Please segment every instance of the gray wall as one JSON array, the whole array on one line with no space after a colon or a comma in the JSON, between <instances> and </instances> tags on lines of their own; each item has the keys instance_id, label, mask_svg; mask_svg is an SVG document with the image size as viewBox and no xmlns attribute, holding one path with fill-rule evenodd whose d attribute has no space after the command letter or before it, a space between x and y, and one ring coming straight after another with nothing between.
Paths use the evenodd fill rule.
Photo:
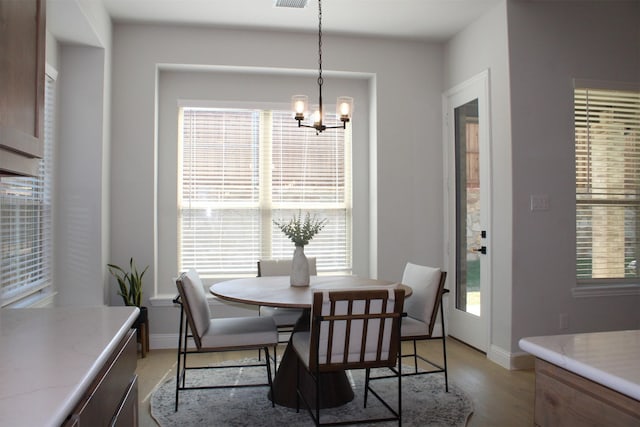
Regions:
<instances>
[{"instance_id":1,"label":"gray wall","mask_svg":"<svg viewBox=\"0 0 640 427\"><path fill-rule=\"evenodd\" d=\"M47 43L47 60L58 70L57 99L56 178L54 204L54 287L57 293L55 305L101 305L109 302L108 273L106 267L110 254L110 206L109 199L110 152L111 43L112 39L110 19L100 2L88 0L65 0L50 3L47 7L47 25L54 26L58 15L78 17L78 24L67 28L65 39Z\"/></svg>"},{"instance_id":2,"label":"gray wall","mask_svg":"<svg viewBox=\"0 0 640 427\"><path fill-rule=\"evenodd\" d=\"M513 181L513 279L511 348L516 350L519 337L546 334L640 328L640 296L638 288L608 296L595 292L591 296L575 294L575 189L573 115L573 78L640 83L640 2L531 2L513 1L508 6L512 125ZM530 194L547 194L551 208L547 211L530 212L529 199ZM559 317L562 312L569 316L569 330L559 331Z\"/></svg>"}]
</instances>

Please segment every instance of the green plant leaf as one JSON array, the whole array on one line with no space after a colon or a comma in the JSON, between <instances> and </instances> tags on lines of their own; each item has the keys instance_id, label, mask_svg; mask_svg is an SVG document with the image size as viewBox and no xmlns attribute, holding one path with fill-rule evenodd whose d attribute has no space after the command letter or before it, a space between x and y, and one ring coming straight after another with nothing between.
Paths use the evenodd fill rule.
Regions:
<instances>
[{"instance_id":1,"label":"green plant leaf","mask_svg":"<svg viewBox=\"0 0 640 427\"><path fill-rule=\"evenodd\" d=\"M315 215L311 217L310 213L306 212L305 216L303 221L301 212L299 211L297 216L295 215L287 222L274 220L273 223L297 246L304 246L308 244L310 240L323 229L326 224L327 218L320 220Z\"/></svg>"},{"instance_id":2,"label":"green plant leaf","mask_svg":"<svg viewBox=\"0 0 640 427\"><path fill-rule=\"evenodd\" d=\"M128 272L122 268L114 264L107 264L110 272L117 280L119 289L118 293L123 299L125 305L140 307L142 302L143 286L143 277L150 266L146 266L142 272L138 272L137 267L132 257L130 259Z\"/></svg>"}]
</instances>

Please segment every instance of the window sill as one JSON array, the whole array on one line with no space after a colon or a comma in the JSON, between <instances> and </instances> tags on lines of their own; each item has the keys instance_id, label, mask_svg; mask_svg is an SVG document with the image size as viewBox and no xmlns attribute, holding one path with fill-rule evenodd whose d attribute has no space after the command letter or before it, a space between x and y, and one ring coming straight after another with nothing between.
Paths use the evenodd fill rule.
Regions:
<instances>
[{"instance_id":1,"label":"window sill","mask_svg":"<svg viewBox=\"0 0 640 427\"><path fill-rule=\"evenodd\" d=\"M3 306L2 308L36 308L51 307L54 303L54 299L56 292L38 292L16 301L10 303Z\"/></svg>"},{"instance_id":2,"label":"window sill","mask_svg":"<svg viewBox=\"0 0 640 427\"><path fill-rule=\"evenodd\" d=\"M572 289L572 296L575 298L598 297L626 296L635 295L640 295L640 284L618 284L614 285L580 285Z\"/></svg>"}]
</instances>

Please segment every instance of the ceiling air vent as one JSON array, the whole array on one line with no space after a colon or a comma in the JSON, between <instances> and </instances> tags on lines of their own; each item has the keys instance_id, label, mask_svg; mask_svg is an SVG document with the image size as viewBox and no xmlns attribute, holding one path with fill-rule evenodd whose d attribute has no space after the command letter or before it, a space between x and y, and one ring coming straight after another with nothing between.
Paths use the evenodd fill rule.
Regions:
<instances>
[{"instance_id":1,"label":"ceiling air vent","mask_svg":"<svg viewBox=\"0 0 640 427\"><path fill-rule=\"evenodd\" d=\"M307 5L307 0L275 0L275 7L280 7L299 8L303 8Z\"/></svg>"}]
</instances>

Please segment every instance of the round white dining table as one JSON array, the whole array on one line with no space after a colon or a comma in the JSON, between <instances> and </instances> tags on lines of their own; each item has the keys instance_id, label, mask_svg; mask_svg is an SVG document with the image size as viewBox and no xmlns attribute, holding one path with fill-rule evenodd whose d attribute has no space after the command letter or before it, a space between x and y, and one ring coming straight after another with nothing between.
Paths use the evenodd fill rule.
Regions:
<instances>
[{"instance_id":1,"label":"round white dining table","mask_svg":"<svg viewBox=\"0 0 640 427\"><path fill-rule=\"evenodd\" d=\"M236 279L220 282L210 286L210 292L216 297L229 301L261 306L300 308L305 309L306 315L302 315L293 331L309 330L309 311L311 307L314 292L343 290L399 287L405 290L405 298L411 294L411 288L396 282L345 275L343 276L312 276L310 285L302 287L291 286L289 276L267 276ZM273 381L273 394L269 397L277 404L292 408L296 408L296 383L297 357L289 342L284 352ZM345 372L332 372L324 374L321 383L320 408L326 408L344 405L353 399L354 395ZM315 387L313 381L301 367L300 386L308 402L315 402Z\"/></svg>"},{"instance_id":2,"label":"round white dining table","mask_svg":"<svg viewBox=\"0 0 640 427\"><path fill-rule=\"evenodd\" d=\"M311 308L313 292L325 290L339 290L388 287L396 285L397 282L359 277L350 275L343 276L312 276L310 286L291 286L289 276L274 276L254 277L229 280L214 284L209 288L212 294L222 299L230 301L263 306L298 308ZM410 296L411 288L404 285L398 285L405 290L405 297Z\"/></svg>"}]
</instances>

